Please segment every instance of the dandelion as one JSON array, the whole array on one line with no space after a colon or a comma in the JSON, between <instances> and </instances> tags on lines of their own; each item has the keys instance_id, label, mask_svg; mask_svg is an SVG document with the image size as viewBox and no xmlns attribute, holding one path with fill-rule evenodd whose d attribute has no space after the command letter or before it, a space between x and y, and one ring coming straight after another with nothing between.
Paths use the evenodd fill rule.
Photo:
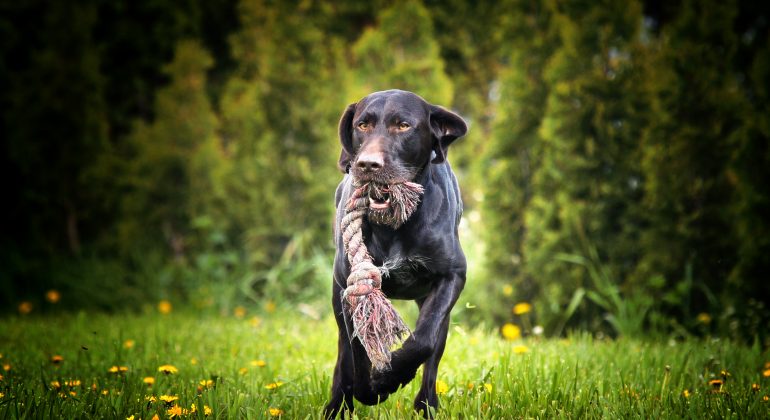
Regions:
<instances>
[{"instance_id":1,"label":"dandelion","mask_svg":"<svg viewBox=\"0 0 770 420\"><path fill-rule=\"evenodd\" d=\"M762 374L764 378L765 377L770 377L770 368L766 369L765 369Z\"/></svg>"},{"instance_id":2,"label":"dandelion","mask_svg":"<svg viewBox=\"0 0 770 420\"><path fill-rule=\"evenodd\" d=\"M117 374L122 374L128 371L128 367L124 366L113 366L108 369L108 373Z\"/></svg>"},{"instance_id":3,"label":"dandelion","mask_svg":"<svg viewBox=\"0 0 770 420\"><path fill-rule=\"evenodd\" d=\"M272 417L279 417L283 415L284 413L284 411L279 408L270 407L268 410L268 414Z\"/></svg>"},{"instance_id":4,"label":"dandelion","mask_svg":"<svg viewBox=\"0 0 770 420\"><path fill-rule=\"evenodd\" d=\"M542 326L538 325L536 325L533 329L532 331L534 335L539 336L543 334L544 333L544 329Z\"/></svg>"},{"instance_id":5,"label":"dandelion","mask_svg":"<svg viewBox=\"0 0 770 420\"><path fill-rule=\"evenodd\" d=\"M158 310L160 313L165 315L170 313L172 310L172 304L167 300L161 300L158 304Z\"/></svg>"},{"instance_id":6,"label":"dandelion","mask_svg":"<svg viewBox=\"0 0 770 420\"><path fill-rule=\"evenodd\" d=\"M57 290L51 289L53 290L49 290L46 292L45 299L50 303L55 304L59 302L61 297L59 292Z\"/></svg>"},{"instance_id":7,"label":"dandelion","mask_svg":"<svg viewBox=\"0 0 770 420\"><path fill-rule=\"evenodd\" d=\"M756 383L753 383L751 386L751 390L754 392L758 392L760 389L760 385Z\"/></svg>"},{"instance_id":8,"label":"dandelion","mask_svg":"<svg viewBox=\"0 0 770 420\"><path fill-rule=\"evenodd\" d=\"M265 385L264 388L268 389L269 390L274 390L283 385L283 382L277 381Z\"/></svg>"},{"instance_id":9,"label":"dandelion","mask_svg":"<svg viewBox=\"0 0 770 420\"><path fill-rule=\"evenodd\" d=\"M682 396L685 398L689 398L691 395L690 391L688 389L684 389L682 393Z\"/></svg>"},{"instance_id":10,"label":"dandelion","mask_svg":"<svg viewBox=\"0 0 770 420\"><path fill-rule=\"evenodd\" d=\"M105 389L102 391L102 395L106 396L107 395L109 394L109 390Z\"/></svg>"},{"instance_id":11,"label":"dandelion","mask_svg":"<svg viewBox=\"0 0 770 420\"><path fill-rule=\"evenodd\" d=\"M507 297L513 296L512 295L515 289L509 284L507 284L503 286L502 290L502 294Z\"/></svg>"},{"instance_id":12,"label":"dandelion","mask_svg":"<svg viewBox=\"0 0 770 420\"><path fill-rule=\"evenodd\" d=\"M72 380L68 381L65 381L65 385L69 387L77 387L81 385L81 381L79 380Z\"/></svg>"},{"instance_id":13,"label":"dandelion","mask_svg":"<svg viewBox=\"0 0 770 420\"><path fill-rule=\"evenodd\" d=\"M53 355L50 360L54 365L58 365L59 364L63 361L63 357L60 355Z\"/></svg>"},{"instance_id":14,"label":"dandelion","mask_svg":"<svg viewBox=\"0 0 770 420\"><path fill-rule=\"evenodd\" d=\"M178 396L166 395L161 395L161 396L157 398L165 404L165 405L169 406L179 399L179 397Z\"/></svg>"},{"instance_id":15,"label":"dandelion","mask_svg":"<svg viewBox=\"0 0 770 420\"><path fill-rule=\"evenodd\" d=\"M132 349L135 345L135 341L132 339L128 339L124 341L123 346L126 349Z\"/></svg>"},{"instance_id":16,"label":"dandelion","mask_svg":"<svg viewBox=\"0 0 770 420\"><path fill-rule=\"evenodd\" d=\"M493 385L489 383L484 383L484 388L486 392L491 393L493 389Z\"/></svg>"},{"instance_id":17,"label":"dandelion","mask_svg":"<svg viewBox=\"0 0 770 420\"><path fill-rule=\"evenodd\" d=\"M212 410L209 406L205 405L204 406L204 416L208 416L212 415L213 411Z\"/></svg>"},{"instance_id":18,"label":"dandelion","mask_svg":"<svg viewBox=\"0 0 770 420\"><path fill-rule=\"evenodd\" d=\"M251 360L251 365L257 367L264 367L266 366L266 362L263 360L253 360L252 362Z\"/></svg>"},{"instance_id":19,"label":"dandelion","mask_svg":"<svg viewBox=\"0 0 770 420\"><path fill-rule=\"evenodd\" d=\"M531 311L531 306L529 303L525 302L521 302L514 305L513 309L513 313L516 315L520 315L525 314Z\"/></svg>"},{"instance_id":20,"label":"dandelion","mask_svg":"<svg viewBox=\"0 0 770 420\"><path fill-rule=\"evenodd\" d=\"M75 396L77 396L77 393L74 391L70 391L69 394L74 397Z\"/></svg>"},{"instance_id":21,"label":"dandelion","mask_svg":"<svg viewBox=\"0 0 770 420\"><path fill-rule=\"evenodd\" d=\"M0 399L4 398L5 394L1 392L0 393Z\"/></svg>"},{"instance_id":22,"label":"dandelion","mask_svg":"<svg viewBox=\"0 0 770 420\"><path fill-rule=\"evenodd\" d=\"M163 373L167 375L171 374L175 374L178 373L178 369L175 366L167 364L168 365L163 365L158 368L158 371Z\"/></svg>"},{"instance_id":23,"label":"dandelion","mask_svg":"<svg viewBox=\"0 0 770 420\"><path fill-rule=\"evenodd\" d=\"M256 328L260 326L262 322L262 319L258 317L254 316L249 320L249 324L253 327Z\"/></svg>"},{"instance_id":24,"label":"dandelion","mask_svg":"<svg viewBox=\"0 0 770 420\"><path fill-rule=\"evenodd\" d=\"M711 320L712 320L711 316L707 313L702 312L698 314L696 318L697 322L698 322L705 325L710 324Z\"/></svg>"},{"instance_id":25,"label":"dandelion","mask_svg":"<svg viewBox=\"0 0 770 420\"><path fill-rule=\"evenodd\" d=\"M7 363L5 364L3 364L3 370L7 372L11 370L11 364Z\"/></svg>"},{"instance_id":26,"label":"dandelion","mask_svg":"<svg viewBox=\"0 0 770 420\"><path fill-rule=\"evenodd\" d=\"M59 381L52 381L51 383L50 381L50 385L53 389L57 389L57 390L61 388L61 385Z\"/></svg>"},{"instance_id":27,"label":"dandelion","mask_svg":"<svg viewBox=\"0 0 770 420\"><path fill-rule=\"evenodd\" d=\"M762 400L763 402L767 402L770 401L770 397L768 395L764 395L766 396L763 396Z\"/></svg>"},{"instance_id":28,"label":"dandelion","mask_svg":"<svg viewBox=\"0 0 770 420\"><path fill-rule=\"evenodd\" d=\"M272 301L270 300L265 303L264 308L266 312L271 313L275 312L276 308L276 304Z\"/></svg>"},{"instance_id":29,"label":"dandelion","mask_svg":"<svg viewBox=\"0 0 770 420\"><path fill-rule=\"evenodd\" d=\"M180 417L185 414L185 410L183 410L180 406L176 405L174 405L167 410L167 413L170 418Z\"/></svg>"},{"instance_id":30,"label":"dandelion","mask_svg":"<svg viewBox=\"0 0 770 420\"><path fill-rule=\"evenodd\" d=\"M199 382L199 383L201 387L210 388L212 388L214 385L214 381L210 379L204 379Z\"/></svg>"},{"instance_id":31,"label":"dandelion","mask_svg":"<svg viewBox=\"0 0 770 420\"><path fill-rule=\"evenodd\" d=\"M445 382L441 380L436 380L436 384L435 385L436 389L436 393L439 395L445 394L448 392L449 388L448 384Z\"/></svg>"},{"instance_id":32,"label":"dandelion","mask_svg":"<svg viewBox=\"0 0 770 420\"><path fill-rule=\"evenodd\" d=\"M155 382L155 378L153 377L147 377L143 378L143 383L147 385L148 387L152 387L153 386Z\"/></svg>"},{"instance_id":33,"label":"dandelion","mask_svg":"<svg viewBox=\"0 0 770 420\"><path fill-rule=\"evenodd\" d=\"M501 332L503 336L506 340L515 340L521 337L521 332L519 327L511 323L507 323L502 327Z\"/></svg>"},{"instance_id":34,"label":"dandelion","mask_svg":"<svg viewBox=\"0 0 770 420\"><path fill-rule=\"evenodd\" d=\"M724 383L724 381L720 379L713 379L708 382L708 383L713 389L714 391L719 392L720 392Z\"/></svg>"},{"instance_id":35,"label":"dandelion","mask_svg":"<svg viewBox=\"0 0 770 420\"><path fill-rule=\"evenodd\" d=\"M529 352L529 348L527 346L523 345L517 345L513 347L512 350L514 354L524 354Z\"/></svg>"},{"instance_id":36,"label":"dandelion","mask_svg":"<svg viewBox=\"0 0 770 420\"><path fill-rule=\"evenodd\" d=\"M128 420L134 420L135 418L135 416L133 415L130 416L125 419Z\"/></svg>"},{"instance_id":37,"label":"dandelion","mask_svg":"<svg viewBox=\"0 0 770 420\"><path fill-rule=\"evenodd\" d=\"M30 313L33 309L33 306L31 302L27 301L22 301L18 306L18 312L22 315L26 315Z\"/></svg>"},{"instance_id":38,"label":"dandelion","mask_svg":"<svg viewBox=\"0 0 770 420\"><path fill-rule=\"evenodd\" d=\"M159 416L156 414L155 413L151 419L152 420L159 420Z\"/></svg>"},{"instance_id":39,"label":"dandelion","mask_svg":"<svg viewBox=\"0 0 770 420\"><path fill-rule=\"evenodd\" d=\"M148 404L156 403L157 399L155 396L151 395L145 398L148 402Z\"/></svg>"},{"instance_id":40,"label":"dandelion","mask_svg":"<svg viewBox=\"0 0 770 420\"><path fill-rule=\"evenodd\" d=\"M472 382L468 382L467 384L467 388L469 391L473 390L473 389L475 386L476 385Z\"/></svg>"},{"instance_id":41,"label":"dandelion","mask_svg":"<svg viewBox=\"0 0 770 420\"><path fill-rule=\"evenodd\" d=\"M198 359L194 357L190 359L190 364L193 365L197 365L198 363Z\"/></svg>"},{"instance_id":42,"label":"dandelion","mask_svg":"<svg viewBox=\"0 0 770 420\"><path fill-rule=\"evenodd\" d=\"M239 374L244 375L246 375L248 372L248 368L244 367L243 367L239 369Z\"/></svg>"},{"instance_id":43,"label":"dandelion","mask_svg":"<svg viewBox=\"0 0 770 420\"><path fill-rule=\"evenodd\" d=\"M238 307L235 307L233 312L235 317L239 319L240 319L244 318L246 314L246 310L245 308L241 306L236 306Z\"/></svg>"}]
</instances>

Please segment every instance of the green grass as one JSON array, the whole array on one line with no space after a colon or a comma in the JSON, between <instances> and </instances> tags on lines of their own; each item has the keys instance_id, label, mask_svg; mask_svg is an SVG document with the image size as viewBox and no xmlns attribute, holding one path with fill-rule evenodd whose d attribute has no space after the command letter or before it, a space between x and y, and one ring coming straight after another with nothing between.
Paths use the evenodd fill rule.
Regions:
<instances>
[{"instance_id":1,"label":"green grass","mask_svg":"<svg viewBox=\"0 0 770 420\"><path fill-rule=\"evenodd\" d=\"M260 314L258 323L249 315L243 318L176 312L166 316L149 312L139 315L74 314L0 318L0 364L9 366L0 382L0 418L153 418L169 418L162 402L149 403L147 396L175 395L179 406L188 409L194 403L200 410L184 418L204 418L199 407L209 406L216 417L243 418L266 418L271 407L282 410L284 418L319 418L328 396L335 355L336 328L330 315L317 320L282 308L273 314ZM453 324L438 378L449 388L440 397L440 418L768 418L770 406L762 397L770 393L770 379L762 376L768 353L759 348L717 340L669 342L629 340L597 340L581 333L565 339L504 341L494 332ZM396 419L413 417L412 402L420 381L414 381L377 407L356 406L357 417ZM157 370L167 363L178 367L178 373L167 376ZM708 381L722 378L722 370L730 373L721 389ZM121 375L107 372L111 366L124 366L129 369ZM201 380L213 379L214 387L199 389ZM276 381L284 384L272 391L264 386ZM145 377L155 377L152 388L142 382ZM527 353L514 353L515 346L526 346ZM58 365L51 362L53 354L64 358ZM80 380L80 386L63 385L70 380ZM59 390L51 385L55 380L64 386ZM134 347L126 348L125 341L134 340ZM761 385L760 391L752 391L752 383ZM258 359L266 362L263 367L253 365Z\"/></svg>"}]
</instances>

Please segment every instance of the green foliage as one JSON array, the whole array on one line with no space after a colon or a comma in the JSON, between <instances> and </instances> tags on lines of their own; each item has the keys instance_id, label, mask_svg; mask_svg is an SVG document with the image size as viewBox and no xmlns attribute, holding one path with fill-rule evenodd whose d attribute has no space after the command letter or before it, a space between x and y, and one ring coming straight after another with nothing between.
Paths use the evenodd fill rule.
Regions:
<instances>
[{"instance_id":1,"label":"green foliage","mask_svg":"<svg viewBox=\"0 0 770 420\"><path fill-rule=\"evenodd\" d=\"M4 136L0 164L6 186L0 257L0 303L10 309L50 288L83 293L78 305L112 309L121 304L109 290L126 297L128 308L148 299L168 298L207 303L225 312L247 302L276 299L312 304L328 300L333 190L339 179L337 122L343 107L376 89L411 89L432 102L454 108L470 122L469 136L451 148L450 157L463 189L466 214L460 232L470 259L468 286L456 313L477 323L519 322L527 334L537 325L554 335L577 327L626 336L653 330L678 335L768 336L770 287L763 277L770 269L769 139L770 11L765 4L740 0L659 4L648 2L403 0L398 2L296 1L72 2L65 7L35 0L4 6L0 22L0 127ZM532 302L531 325L511 315L511 306L519 302Z\"/></svg>"}]
</instances>

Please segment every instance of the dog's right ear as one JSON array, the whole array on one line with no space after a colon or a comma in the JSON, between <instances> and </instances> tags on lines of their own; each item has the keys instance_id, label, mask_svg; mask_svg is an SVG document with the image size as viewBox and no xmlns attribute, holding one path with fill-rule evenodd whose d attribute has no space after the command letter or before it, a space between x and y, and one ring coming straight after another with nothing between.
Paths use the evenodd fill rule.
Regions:
<instances>
[{"instance_id":1,"label":"dog's right ear","mask_svg":"<svg viewBox=\"0 0 770 420\"><path fill-rule=\"evenodd\" d=\"M340 157L338 163L338 167L343 173L347 173L350 167L350 164L355 155L352 136L353 132L352 122L355 112L357 103L353 103L348 106L342 116L339 123L339 136L342 148Z\"/></svg>"}]
</instances>

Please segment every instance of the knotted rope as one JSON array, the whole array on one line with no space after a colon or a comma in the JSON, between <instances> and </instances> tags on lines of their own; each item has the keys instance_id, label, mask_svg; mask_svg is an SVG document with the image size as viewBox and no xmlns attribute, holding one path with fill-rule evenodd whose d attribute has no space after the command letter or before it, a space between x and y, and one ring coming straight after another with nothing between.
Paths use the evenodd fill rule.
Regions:
<instances>
[{"instance_id":1,"label":"knotted rope","mask_svg":"<svg viewBox=\"0 0 770 420\"><path fill-rule=\"evenodd\" d=\"M423 190L421 185L409 181L386 186L372 183L358 184L346 206L346 213L341 222L343 242L351 269L342 298L347 307L353 322L353 337L357 337L364 347L375 369L384 370L390 367L391 356L390 349L411 333L382 290L382 271L374 265L363 239L362 229L364 217L369 215L372 222L391 225L395 229L405 222L417 206ZM389 206L385 211L370 209L370 196L381 198L387 196Z\"/></svg>"}]
</instances>

